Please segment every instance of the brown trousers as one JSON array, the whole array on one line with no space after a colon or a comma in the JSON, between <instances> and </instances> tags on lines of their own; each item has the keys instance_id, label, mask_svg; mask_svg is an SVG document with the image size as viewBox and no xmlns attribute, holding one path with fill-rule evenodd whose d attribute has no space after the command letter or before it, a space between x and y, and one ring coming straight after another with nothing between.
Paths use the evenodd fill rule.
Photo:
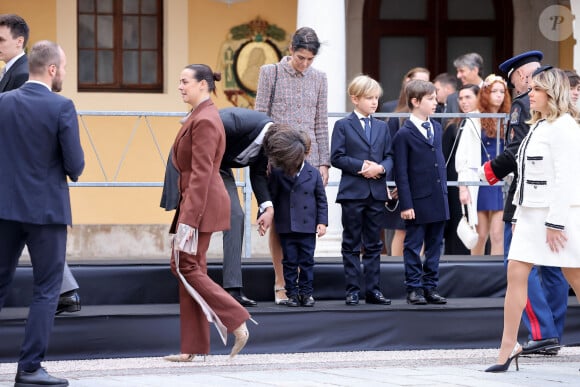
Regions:
<instances>
[{"instance_id":1,"label":"brown trousers","mask_svg":"<svg viewBox=\"0 0 580 387\"><path fill-rule=\"evenodd\" d=\"M181 273L186 280L203 298L220 319L230 333L251 317L249 313L219 285L214 282L207 274L207 265L206 256L212 233L203 233L199 232L197 255L191 255L181 252L179 256L179 268ZM210 348L210 328L209 323L199 304L190 296L178 276L175 265L174 255L172 253L171 262L171 271L178 278L179 286L180 314L181 353L188 354L209 354Z\"/></svg>"}]
</instances>

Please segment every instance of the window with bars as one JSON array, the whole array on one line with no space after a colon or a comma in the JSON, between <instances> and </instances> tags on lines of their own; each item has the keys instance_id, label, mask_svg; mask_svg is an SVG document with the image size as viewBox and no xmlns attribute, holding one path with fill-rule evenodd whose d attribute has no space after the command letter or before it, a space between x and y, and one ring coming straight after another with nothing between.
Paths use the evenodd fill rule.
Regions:
<instances>
[{"instance_id":1,"label":"window with bars","mask_svg":"<svg viewBox=\"0 0 580 387\"><path fill-rule=\"evenodd\" d=\"M162 43L163 19L162 0L78 0L78 91L135 92L163 92L163 68Z\"/></svg>"}]
</instances>

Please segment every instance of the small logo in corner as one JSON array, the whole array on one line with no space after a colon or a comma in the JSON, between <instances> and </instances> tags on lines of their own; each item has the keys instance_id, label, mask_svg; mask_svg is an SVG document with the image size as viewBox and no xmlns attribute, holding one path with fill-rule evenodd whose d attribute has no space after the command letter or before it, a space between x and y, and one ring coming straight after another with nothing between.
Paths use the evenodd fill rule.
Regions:
<instances>
[{"instance_id":1,"label":"small logo in corner","mask_svg":"<svg viewBox=\"0 0 580 387\"><path fill-rule=\"evenodd\" d=\"M569 8L559 5L551 5L544 9L540 15L538 22L540 31L545 38L551 41L561 41L565 40L573 34L573 21L574 17Z\"/></svg>"}]
</instances>

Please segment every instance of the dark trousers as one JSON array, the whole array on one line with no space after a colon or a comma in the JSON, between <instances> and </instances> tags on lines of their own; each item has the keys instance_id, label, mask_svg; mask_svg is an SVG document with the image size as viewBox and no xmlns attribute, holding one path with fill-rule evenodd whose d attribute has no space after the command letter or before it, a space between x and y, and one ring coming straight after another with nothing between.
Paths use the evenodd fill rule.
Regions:
<instances>
[{"instance_id":1,"label":"dark trousers","mask_svg":"<svg viewBox=\"0 0 580 387\"><path fill-rule=\"evenodd\" d=\"M294 297L298 295L311 296L313 291L314 254L316 239L316 234L312 233L279 233L280 241L283 252L283 258L282 263L286 294L289 297Z\"/></svg>"},{"instance_id":2,"label":"dark trousers","mask_svg":"<svg viewBox=\"0 0 580 387\"><path fill-rule=\"evenodd\" d=\"M28 247L33 271L33 296L25 329L25 334L18 363L18 370L34 371L40 367L45 355L52 330L62 282L66 250L67 225L38 225L5 220L0 219L0 311L4 304L8 290L13 278L18 261L25 245Z\"/></svg>"},{"instance_id":3,"label":"dark trousers","mask_svg":"<svg viewBox=\"0 0 580 387\"><path fill-rule=\"evenodd\" d=\"M539 266L534 266L531 271L528 280L528 299L522 317L525 324L530 334L529 338L533 340L540 340L550 338L557 338L561 341L563 332L568 300L569 290L569 285L562 273L561 268L557 267ZM511 243L512 235L512 224L506 221L504 231L504 257L506 265L507 263L507 257Z\"/></svg>"},{"instance_id":4,"label":"dark trousers","mask_svg":"<svg viewBox=\"0 0 580 387\"><path fill-rule=\"evenodd\" d=\"M405 286L408 292L413 290L422 288L428 291L436 289L438 285L439 275L439 265L445 221L422 224L416 224L412 222L406 222L406 233L404 244ZM424 242L425 246L425 259L422 264L420 254Z\"/></svg>"},{"instance_id":5,"label":"dark trousers","mask_svg":"<svg viewBox=\"0 0 580 387\"><path fill-rule=\"evenodd\" d=\"M361 244L364 248L362 259L367 294L376 291L380 291L380 254L384 245L380 238L380 233L384 222L385 212L384 201L378 201L369 196L366 200L349 200L341 201L343 234L342 253L346 286L346 294L359 293L361 289L360 279L361 275L360 260L360 254Z\"/></svg>"},{"instance_id":6,"label":"dark trousers","mask_svg":"<svg viewBox=\"0 0 580 387\"><path fill-rule=\"evenodd\" d=\"M230 199L231 210L230 229L223 231L223 273L222 284L224 289L233 288L240 288L243 286L242 281L242 273L241 260L244 231L244 212L240 204L235 178L231 168L229 169L220 169L220 174L222 178Z\"/></svg>"}]
</instances>

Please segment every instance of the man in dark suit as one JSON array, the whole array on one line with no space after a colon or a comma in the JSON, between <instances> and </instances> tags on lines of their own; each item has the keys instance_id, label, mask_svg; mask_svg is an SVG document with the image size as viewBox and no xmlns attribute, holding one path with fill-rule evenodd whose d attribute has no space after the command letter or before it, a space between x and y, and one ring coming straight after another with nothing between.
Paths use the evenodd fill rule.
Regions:
<instances>
[{"instance_id":1,"label":"man in dark suit","mask_svg":"<svg viewBox=\"0 0 580 387\"><path fill-rule=\"evenodd\" d=\"M229 230L223 232L223 247L224 251L223 274L223 286L242 306L257 306L256 301L247 298L243 292L241 261L242 247L244 232L244 212L240 204L236 183L232 168L250 167L250 181L259 206L260 213L258 224L260 233L265 232L273 222L273 208L268 188L267 171L268 160L262 148L262 141L265 134L272 124L272 120L264 113L242 108L233 107L219 110L220 116L223 122L226 134L226 147L220 168L220 172L230 198L231 206L231 226ZM172 165L170 156L167 166L164 186L162 195L161 206L167 210L175 210L177 203L177 193L176 189L177 175Z\"/></svg>"},{"instance_id":2,"label":"man in dark suit","mask_svg":"<svg viewBox=\"0 0 580 387\"><path fill-rule=\"evenodd\" d=\"M219 110L220 116L224 124L226 135L226 147L220 168L220 173L230 197L231 207L231 228L223 233L224 262L223 267L223 287L239 302L244 306L256 306L256 302L246 297L243 292L241 262L242 244L244 233L244 212L240 204L236 183L232 168L241 168L249 166L250 172L250 182L258 204L260 215L257 223L261 234L272 222L274 210L268 188L267 171L268 161L262 146L262 141L266 132L274 122L264 113L242 108L233 107Z\"/></svg>"},{"instance_id":3,"label":"man in dark suit","mask_svg":"<svg viewBox=\"0 0 580 387\"><path fill-rule=\"evenodd\" d=\"M16 89L23 85L29 79L28 59L24 51L29 38L29 27L23 18L17 15L11 14L4 14L0 16L0 59L6 63L5 67L0 73L0 89L0 93ZM65 261L62 287L56 314L64 312L75 312L81 310L80 297L77 292L79 286L69 267Z\"/></svg>"},{"instance_id":4,"label":"man in dark suit","mask_svg":"<svg viewBox=\"0 0 580 387\"><path fill-rule=\"evenodd\" d=\"M0 16L0 61L4 62L5 66L0 72L0 93L18 88L28 80L28 60L24 50L26 46L29 34L29 29L27 24L20 16L12 14L4 14Z\"/></svg>"},{"instance_id":5,"label":"man in dark suit","mask_svg":"<svg viewBox=\"0 0 580 387\"><path fill-rule=\"evenodd\" d=\"M41 41L32 46L29 57L30 80L18 89L0 95L0 174L2 182L0 186L0 284L0 309L3 305L24 245L28 247L33 268L34 290L19 360L15 386L51 385L56 386L68 386L66 379L53 378L40 366L46 352L60 293L66 252L67 226L72 225L70 200L67 177L76 182L84 168L84 155L80 142L77 115L73 102L55 93L61 90L65 73L66 57L61 48L53 42Z\"/></svg>"}]
</instances>

